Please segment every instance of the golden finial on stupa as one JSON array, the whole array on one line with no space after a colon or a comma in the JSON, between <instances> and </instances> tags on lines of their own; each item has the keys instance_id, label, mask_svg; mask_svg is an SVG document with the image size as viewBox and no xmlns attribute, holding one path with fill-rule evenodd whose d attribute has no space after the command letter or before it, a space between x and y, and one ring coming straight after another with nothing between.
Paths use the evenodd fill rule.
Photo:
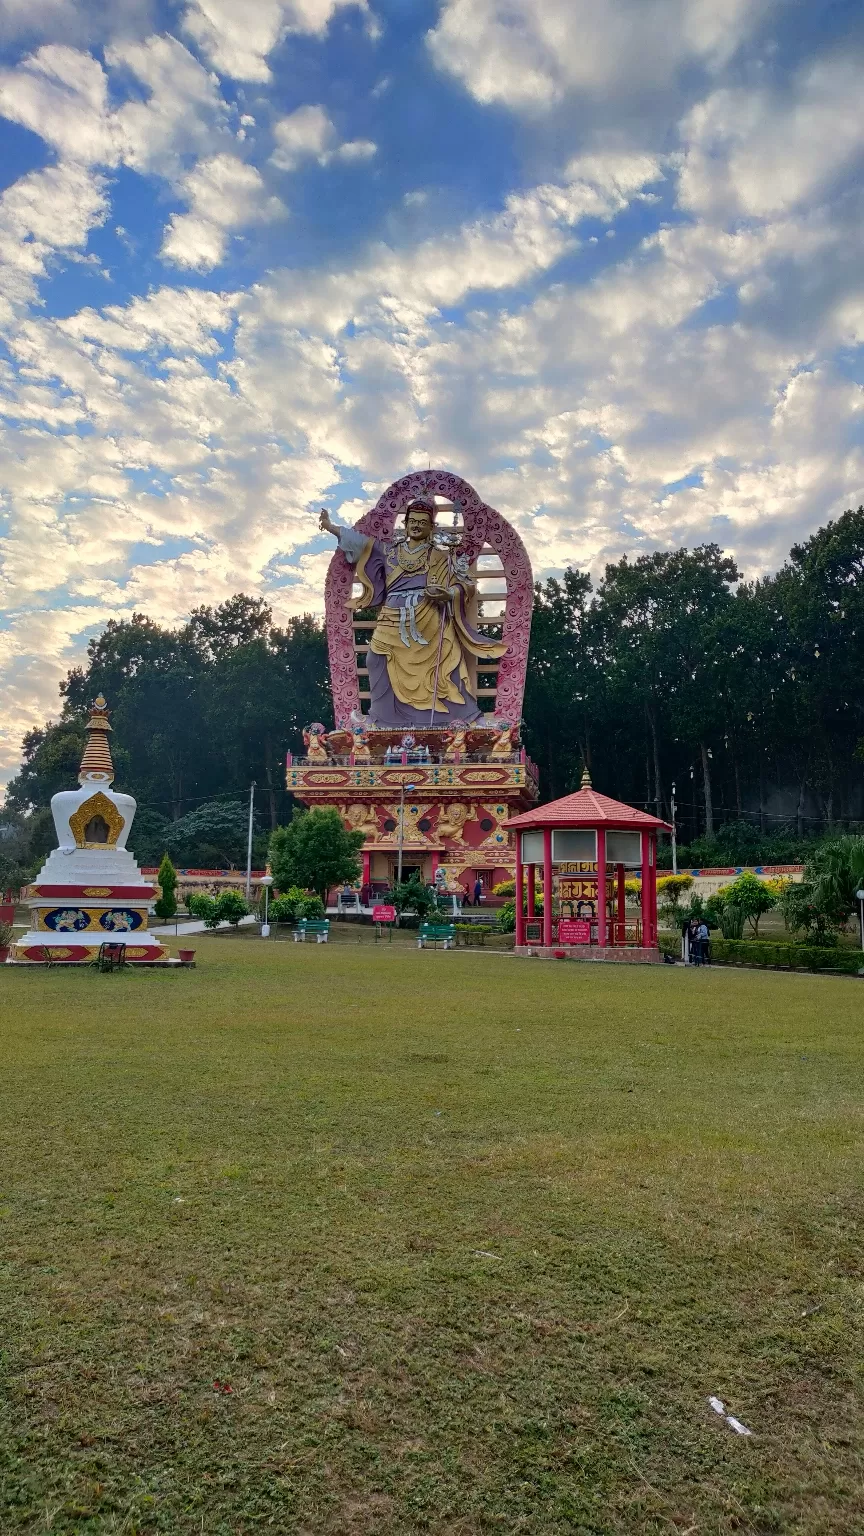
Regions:
<instances>
[{"instance_id":1,"label":"golden finial on stupa","mask_svg":"<svg viewBox=\"0 0 864 1536\"><path fill-rule=\"evenodd\" d=\"M588 789L592 787L592 779L587 764L583 768L580 786L583 789Z\"/></svg>"},{"instance_id":2,"label":"golden finial on stupa","mask_svg":"<svg viewBox=\"0 0 864 1536\"><path fill-rule=\"evenodd\" d=\"M91 707L90 717L87 724L88 737L79 770L79 782L83 783L97 775L100 782L111 782L115 775L107 735L112 729L109 722L107 702L100 693Z\"/></svg>"}]
</instances>

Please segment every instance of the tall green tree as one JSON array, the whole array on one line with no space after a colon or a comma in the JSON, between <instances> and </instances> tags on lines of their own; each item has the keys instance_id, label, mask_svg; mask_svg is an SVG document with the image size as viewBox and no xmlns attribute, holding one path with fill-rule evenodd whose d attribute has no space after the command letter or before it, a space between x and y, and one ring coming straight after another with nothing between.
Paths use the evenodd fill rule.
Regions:
<instances>
[{"instance_id":1,"label":"tall green tree","mask_svg":"<svg viewBox=\"0 0 864 1536\"><path fill-rule=\"evenodd\" d=\"M361 867L357 855L365 840L365 834L346 829L336 808L297 811L288 826L276 829L270 840L270 866L277 889L282 893L295 886L314 891L325 904L328 891L340 885L352 883L359 878Z\"/></svg>"},{"instance_id":2,"label":"tall green tree","mask_svg":"<svg viewBox=\"0 0 864 1536\"><path fill-rule=\"evenodd\" d=\"M168 921L176 915L177 909L176 887L177 883L177 872L167 853L163 856L158 873L158 882L160 889L160 894L153 906L156 914L162 921Z\"/></svg>"},{"instance_id":3,"label":"tall green tree","mask_svg":"<svg viewBox=\"0 0 864 1536\"><path fill-rule=\"evenodd\" d=\"M665 813L668 803L661 759L661 738L664 732L685 741L699 754L704 800L705 830L710 833L714 826L711 761L723 720L718 692L720 658L718 621L732 600L731 589L740 576L734 562L717 545L708 544L689 551L657 552L607 565L598 593L597 616L604 635L604 657L618 709L637 709L644 719L652 791L649 795L658 816Z\"/></svg>"}]
</instances>

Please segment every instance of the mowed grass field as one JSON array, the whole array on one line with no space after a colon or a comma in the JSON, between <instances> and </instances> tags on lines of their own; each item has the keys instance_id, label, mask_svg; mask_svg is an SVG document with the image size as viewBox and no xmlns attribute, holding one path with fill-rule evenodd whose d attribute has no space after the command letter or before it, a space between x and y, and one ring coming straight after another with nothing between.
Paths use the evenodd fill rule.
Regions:
<instances>
[{"instance_id":1,"label":"mowed grass field","mask_svg":"<svg viewBox=\"0 0 864 1536\"><path fill-rule=\"evenodd\" d=\"M0 971L0 1528L1 1532L402 1533L860 1533L864 1525L862 1417L864 988L854 979L558 964L473 953L290 945L201 938L196 971L165 974ZM740 1438L707 1405L712 1392L754 1432Z\"/></svg>"}]
</instances>

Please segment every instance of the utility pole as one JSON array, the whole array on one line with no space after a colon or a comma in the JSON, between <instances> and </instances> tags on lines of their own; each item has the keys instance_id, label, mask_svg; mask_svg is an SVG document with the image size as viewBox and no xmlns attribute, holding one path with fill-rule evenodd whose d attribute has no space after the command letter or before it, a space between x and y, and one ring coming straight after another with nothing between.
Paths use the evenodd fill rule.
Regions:
<instances>
[{"instance_id":1,"label":"utility pole","mask_svg":"<svg viewBox=\"0 0 864 1536\"><path fill-rule=\"evenodd\" d=\"M677 875L678 871L677 862L677 837L675 821L676 809L676 786L673 781L671 788L671 799L670 806L672 830L671 837L673 868L673 874Z\"/></svg>"},{"instance_id":2,"label":"utility pole","mask_svg":"<svg viewBox=\"0 0 864 1536\"><path fill-rule=\"evenodd\" d=\"M252 856L254 802L255 780L251 782L250 790L247 849L246 888L246 901L249 902L251 898L251 878Z\"/></svg>"},{"instance_id":3,"label":"utility pole","mask_svg":"<svg viewBox=\"0 0 864 1536\"><path fill-rule=\"evenodd\" d=\"M414 783L406 784L402 782L400 796L400 805L397 872L397 884L401 886L402 880L403 853L404 837L404 808L406 791L413 792L416 787Z\"/></svg>"}]
</instances>

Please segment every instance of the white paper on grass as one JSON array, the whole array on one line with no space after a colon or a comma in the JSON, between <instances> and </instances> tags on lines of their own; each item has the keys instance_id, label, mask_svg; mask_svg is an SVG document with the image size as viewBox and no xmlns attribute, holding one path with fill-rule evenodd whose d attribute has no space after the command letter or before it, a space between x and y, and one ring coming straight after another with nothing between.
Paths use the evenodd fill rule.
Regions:
<instances>
[{"instance_id":1,"label":"white paper on grass","mask_svg":"<svg viewBox=\"0 0 864 1536\"><path fill-rule=\"evenodd\" d=\"M727 1413L724 1403L716 1395L709 1395L708 1402L713 1411L725 1419L730 1428L736 1433L743 1436L752 1436L752 1431L732 1415Z\"/></svg>"}]
</instances>

